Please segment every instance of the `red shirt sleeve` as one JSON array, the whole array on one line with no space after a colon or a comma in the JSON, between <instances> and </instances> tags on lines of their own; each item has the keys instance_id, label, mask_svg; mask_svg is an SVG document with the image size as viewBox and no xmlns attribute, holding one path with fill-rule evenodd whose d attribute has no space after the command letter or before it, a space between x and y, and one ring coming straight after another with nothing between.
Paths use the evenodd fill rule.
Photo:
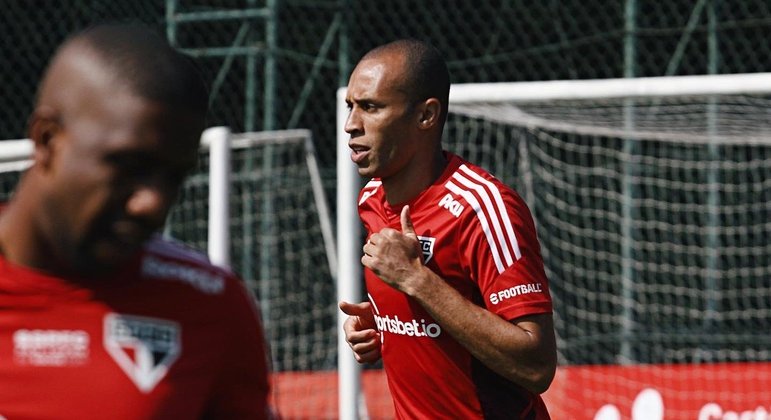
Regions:
<instances>
[{"instance_id":1,"label":"red shirt sleeve","mask_svg":"<svg viewBox=\"0 0 771 420\"><path fill-rule=\"evenodd\" d=\"M525 202L514 192L501 184L497 184L505 211L497 212L488 209L501 207L489 206L474 212L468 212L462 242L468 244L465 256L472 279L477 283L486 308L505 319L510 320L527 315L552 312L552 303L532 216Z\"/></svg>"}]
</instances>

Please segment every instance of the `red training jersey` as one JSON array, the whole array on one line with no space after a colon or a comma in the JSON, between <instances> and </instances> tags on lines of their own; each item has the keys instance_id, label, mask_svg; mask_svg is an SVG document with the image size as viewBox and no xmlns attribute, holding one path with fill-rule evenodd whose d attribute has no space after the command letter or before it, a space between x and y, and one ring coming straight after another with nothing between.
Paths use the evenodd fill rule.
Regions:
<instances>
[{"instance_id":1,"label":"red training jersey","mask_svg":"<svg viewBox=\"0 0 771 420\"><path fill-rule=\"evenodd\" d=\"M262 328L254 303L239 280L231 273L210 264L204 256L180 245L153 238L126 268L112 278L93 280L56 277L12 264L0 257L0 418L14 419L202 419L263 419L268 417L267 397L269 391L267 361Z\"/></svg>"},{"instance_id":2,"label":"red training jersey","mask_svg":"<svg viewBox=\"0 0 771 420\"><path fill-rule=\"evenodd\" d=\"M379 178L365 184L359 196L359 214L369 235L388 227L401 230L400 215L403 205L409 205L416 233L421 244L425 264L469 300L510 321L525 315L552 312L552 304L532 217L524 201L512 190L485 171L453 154L445 152L449 163L444 172L431 186L410 202L394 206L388 204ZM371 270L365 269L367 291L382 340L382 357L397 417L405 419L430 418L455 418L548 419L549 415L541 397L505 379L482 364L438 325L420 304L382 281Z\"/></svg>"}]
</instances>

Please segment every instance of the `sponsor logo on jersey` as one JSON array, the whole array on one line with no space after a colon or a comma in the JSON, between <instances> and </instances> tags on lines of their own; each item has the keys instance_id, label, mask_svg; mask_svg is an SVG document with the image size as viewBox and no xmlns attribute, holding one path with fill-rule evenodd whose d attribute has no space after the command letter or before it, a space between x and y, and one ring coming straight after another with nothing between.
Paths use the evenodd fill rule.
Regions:
<instances>
[{"instance_id":1,"label":"sponsor logo on jersey","mask_svg":"<svg viewBox=\"0 0 771 420\"><path fill-rule=\"evenodd\" d=\"M169 320L111 313L105 316L104 323L104 346L108 353L119 366L142 392L149 393L166 375L169 369L181 354L181 332L178 324Z\"/></svg>"},{"instance_id":2,"label":"sponsor logo on jersey","mask_svg":"<svg viewBox=\"0 0 771 420\"><path fill-rule=\"evenodd\" d=\"M225 281L222 276L203 269L199 269L191 266L161 259L150 256L146 256L142 263L142 273L145 277L172 280L177 280L186 283L202 292L209 294L216 294L223 293Z\"/></svg>"},{"instance_id":3,"label":"sponsor logo on jersey","mask_svg":"<svg viewBox=\"0 0 771 420\"><path fill-rule=\"evenodd\" d=\"M66 366L81 365L87 362L89 357L89 334L82 330L25 329L21 329L14 332L13 336L14 354L14 362L20 365L47 366Z\"/></svg>"},{"instance_id":4,"label":"sponsor logo on jersey","mask_svg":"<svg viewBox=\"0 0 771 420\"><path fill-rule=\"evenodd\" d=\"M368 297L373 307L374 317L378 330L382 332L388 332L394 334L415 337L424 337L435 338L439 337L442 331L440 326L435 323L427 322L423 319L419 320L413 319L402 321L396 314L392 319L389 315L381 316L379 309L372 295L368 293ZM381 333L381 343L384 342L384 335Z\"/></svg>"},{"instance_id":5,"label":"sponsor logo on jersey","mask_svg":"<svg viewBox=\"0 0 771 420\"><path fill-rule=\"evenodd\" d=\"M426 264L432 259L434 251L434 245L436 240L437 239L433 237L419 236L416 238L418 238L423 256L423 263Z\"/></svg>"},{"instance_id":6,"label":"sponsor logo on jersey","mask_svg":"<svg viewBox=\"0 0 771 420\"><path fill-rule=\"evenodd\" d=\"M439 201L438 206L447 209L454 217L458 218L464 209L464 206L454 199L452 195L448 193Z\"/></svg>"},{"instance_id":7,"label":"sponsor logo on jersey","mask_svg":"<svg viewBox=\"0 0 771 420\"><path fill-rule=\"evenodd\" d=\"M489 296L491 303L495 305L509 299L522 295L532 293L543 293L541 283L530 283L528 284L518 285L493 293Z\"/></svg>"},{"instance_id":8,"label":"sponsor logo on jersey","mask_svg":"<svg viewBox=\"0 0 771 420\"><path fill-rule=\"evenodd\" d=\"M435 323L426 323L423 318L419 321L414 319L403 321L396 314L392 319L389 315L384 316L374 315L374 317L379 331L386 331L393 334L404 335L413 337L424 337L437 338L441 333L441 327Z\"/></svg>"}]
</instances>

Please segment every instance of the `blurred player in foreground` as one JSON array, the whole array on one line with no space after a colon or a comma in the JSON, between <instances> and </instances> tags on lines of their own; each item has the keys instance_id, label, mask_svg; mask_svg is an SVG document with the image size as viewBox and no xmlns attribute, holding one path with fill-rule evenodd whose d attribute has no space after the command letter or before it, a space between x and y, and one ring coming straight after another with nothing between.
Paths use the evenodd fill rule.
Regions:
<instances>
[{"instance_id":1,"label":"blurred player in foreground","mask_svg":"<svg viewBox=\"0 0 771 420\"><path fill-rule=\"evenodd\" d=\"M350 134L351 157L361 176L372 178L361 191L358 206L368 237L362 255L369 301L356 304L341 301L340 308L349 316L343 328L357 361L370 364L382 357L398 419L451 418L549 419L549 414L539 394L548 388L556 370L556 350L552 316L552 304L531 214L520 197L484 170L441 148L441 137L448 110L449 76L445 62L434 48L419 41L401 40L376 48L365 55L351 74L346 97L350 112L344 129Z\"/></svg>"},{"instance_id":2,"label":"blurred player in foreground","mask_svg":"<svg viewBox=\"0 0 771 420\"><path fill-rule=\"evenodd\" d=\"M163 38L140 26L106 25L91 28L69 39L56 53L42 81L27 130L34 143L33 165L23 176L11 200L0 216L0 418L145 419L268 418L267 398L269 389L263 331L253 303L234 274L210 264L204 256L157 236L187 172L194 167L207 107L207 90L191 61L171 48Z\"/></svg>"}]
</instances>

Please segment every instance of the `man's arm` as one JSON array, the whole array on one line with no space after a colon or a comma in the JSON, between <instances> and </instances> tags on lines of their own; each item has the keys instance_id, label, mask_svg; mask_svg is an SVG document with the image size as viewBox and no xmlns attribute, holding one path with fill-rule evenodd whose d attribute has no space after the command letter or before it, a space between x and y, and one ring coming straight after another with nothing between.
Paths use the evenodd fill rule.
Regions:
<instances>
[{"instance_id":1,"label":"man's arm","mask_svg":"<svg viewBox=\"0 0 771 420\"><path fill-rule=\"evenodd\" d=\"M556 344L551 313L520 317L510 322L468 300L422 263L419 245L409 214L409 207L405 206L401 213L402 232L387 228L373 235L363 249L362 263L369 268L385 282L415 299L432 315L437 322L476 358L497 373L533 392L540 393L547 389L553 378L556 368Z\"/></svg>"}]
</instances>

